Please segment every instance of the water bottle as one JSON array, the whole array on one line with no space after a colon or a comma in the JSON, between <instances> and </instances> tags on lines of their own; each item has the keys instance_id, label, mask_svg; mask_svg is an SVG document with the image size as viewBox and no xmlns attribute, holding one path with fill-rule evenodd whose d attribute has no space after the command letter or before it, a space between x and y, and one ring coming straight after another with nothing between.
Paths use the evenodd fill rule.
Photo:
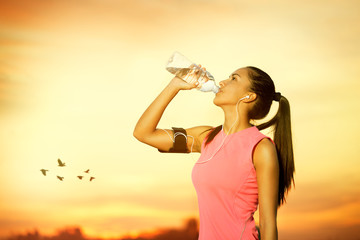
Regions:
<instances>
[{"instance_id":1,"label":"water bottle","mask_svg":"<svg viewBox=\"0 0 360 240\"><path fill-rule=\"evenodd\" d=\"M197 89L204 92L212 92L216 93L219 91L219 87L216 84L213 76L209 72L202 69L197 65L192 62L180 53L175 51L169 59L166 65L166 70L175 75L179 77L185 81L189 83L193 83L196 81L199 83ZM199 77L199 73L195 74L197 70L201 72Z\"/></svg>"}]
</instances>

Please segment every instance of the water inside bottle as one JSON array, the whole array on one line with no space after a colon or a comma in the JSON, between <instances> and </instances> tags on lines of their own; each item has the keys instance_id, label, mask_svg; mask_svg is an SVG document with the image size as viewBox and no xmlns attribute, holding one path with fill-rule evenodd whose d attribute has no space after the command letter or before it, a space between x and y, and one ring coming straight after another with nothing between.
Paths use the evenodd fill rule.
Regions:
<instances>
[{"instance_id":1,"label":"water inside bottle","mask_svg":"<svg viewBox=\"0 0 360 240\"><path fill-rule=\"evenodd\" d=\"M185 81L191 84L198 82L197 89L205 92L212 91L215 93L217 92L219 88L216 84L213 76L209 72L202 69L197 65L178 52L176 50L168 60L166 67L167 71L179 77Z\"/></svg>"},{"instance_id":2,"label":"water inside bottle","mask_svg":"<svg viewBox=\"0 0 360 240\"><path fill-rule=\"evenodd\" d=\"M191 66L193 67L185 68L167 67L166 69L171 73L179 77L185 81L189 83L193 83L197 81L199 82L199 86L209 80L213 80L213 77L208 75L208 74L198 67L196 66ZM199 73L196 73L197 70L200 70L200 76Z\"/></svg>"}]
</instances>

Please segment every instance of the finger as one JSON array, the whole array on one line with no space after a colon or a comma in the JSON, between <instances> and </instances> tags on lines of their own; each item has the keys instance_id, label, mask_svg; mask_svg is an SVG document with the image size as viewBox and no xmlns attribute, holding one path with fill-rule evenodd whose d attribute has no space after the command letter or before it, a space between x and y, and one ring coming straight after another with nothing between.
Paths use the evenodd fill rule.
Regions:
<instances>
[{"instance_id":1,"label":"finger","mask_svg":"<svg viewBox=\"0 0 360 240\"><path fill-rule=\"evenodd\" d=\"M198 82L197 81L197 75L199 70L198 69L194 69L194 70L190 76L190 83Z\"/></svg>"},{"instance_id":2,"label":"finger","mask_svg":"<svg viewBox=\"0 0 360 240\"><path fill-rule=\"evenodd\" d=\"M198 83L197 81L193 82L195 81L191 82L188 82L186 86L186 89L192 89L197 87Z\"/></svg>"},{"instance_id":3,"label":"finger","mask_svg":"<svg viewBox=\"0 0 360 240\"><path fill-rule=\"evenodd\" d=\"M200 63L199 66L198 64L199 68L205 70L207 68L203 67Z\"/></svg>"},{"instance_id":4,"label":"finger","mask_svg":"<svg viewBox=\"0 0 360 240\"><path fill-rule=\"evenodd\" d=\"M198 77L199 78L200 78L204 75L205 71L204 72L203 68L199 68L198 75L197 73Z\"/></svg>"},{"instance_id":5,"label":"finger","mask_svg":"<svg viewBox=\"0 0 360 240\"><path fill-rule=\"evenodd\" d=\"M201 76L202 72L201 68L196 68L196 70L194 72L193 76L192 76L194 80L194 81L198 81L200 76Z\"/></svg>"},{"instance_id":6,"label":"finger","mask_svg":"<svg viewBox=\"0 0 360 240\"><path fill-rule=\"evenodd\" d=\"M190 89L192 89L197 87L199 83L197 81L190 84Z\"/></svg>"},{"instance_id":7,"label":"finger","mask_svg":"<svg viewBox=\"0 0 360 240\"><path fill-rule=\"evenodd\" d=\"M187 80L187 82L190 84L194 83L193 82L194 77L194 73L192 72L188 75Z\"/></svg>"},{"instance_id":8,"label":"finger","mask_svg":"<svg viewBox=\"0 0 360 240\"><path fill-rule=\"evenodd\" d=\"M194 72L197 73L200 71L201 71L201 67L197 67L197 69L196 67Z\"/></svg>"}]
</instances>

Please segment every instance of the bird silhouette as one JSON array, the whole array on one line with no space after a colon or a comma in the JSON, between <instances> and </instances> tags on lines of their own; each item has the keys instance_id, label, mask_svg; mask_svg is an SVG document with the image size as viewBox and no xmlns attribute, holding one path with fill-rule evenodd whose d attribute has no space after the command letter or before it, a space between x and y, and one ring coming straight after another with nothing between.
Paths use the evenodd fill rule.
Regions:
<instances>
[{"instance_id":1,"label":"bird silhouette","mask_svg":"<svg viewBox=\"0 0 360 240\"><path fill-rule=\"evenodd\" d=\"M63 181L64 177L57 176L57 178L61 181Z\"/></svg>"},{"instance_id":2,"label":"bird silhouette","mask_svg":"<svg viewBox=\"0 0 360 240\"><path fill-rule=\"evenodd\" d=\"M46 171L50 171L49 170L43 169L40 170L45 177L46 175Z\"/></svg>"},{"instance_id":3,"label":"bird silhouette","mask_svg":"<svg viewBox=\"0 0 360 240\"><path fill-rule=\"evenodd\" d=\"M83 177L84 176L76 176L81 180Z\"/></svg>"},{"instance_id":4,"label":"bird silhouette","mask_svg":"<svg viewBox=\"0 0 360 240\"><path fill-rule=\"evenodd\" d=\"M91 177L90 180L91 182L94 178L95 180L95 177Z\"/></svg>"},{"instance_id":5,"label":"bird silhouette","mask_svg":"<svg viewBox=\"0 0 360 240\"><path fill-rule=\"evenodd\" d=\"M87 170L83 172L88 173L89 173L90 169Z\"/></svg>"},{"instance_id":6,"label":"bird silhouette","mask_svg":"<svg viewBox=\"0 0 360 240\"><path fill-rule=\"evenodd\" d=\"M65 163L64 163L59 159L58 159L58 163L59 165L57 166L62 167L66 166L65 165Z\"/></svg>"}]
</instances>

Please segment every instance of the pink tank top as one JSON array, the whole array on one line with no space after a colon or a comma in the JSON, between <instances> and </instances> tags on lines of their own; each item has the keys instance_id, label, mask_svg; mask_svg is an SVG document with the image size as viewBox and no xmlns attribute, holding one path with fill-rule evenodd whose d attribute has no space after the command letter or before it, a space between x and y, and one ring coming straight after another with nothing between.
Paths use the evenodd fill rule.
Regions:
<instances>
[{"instance_id":1,"label":"pink tank top","mask_svg":"<svg viewBox=\"0 0 360 240\"><path fill-rule=\"evenodd\" d=\"M253 215L257 208L258 202L258 192L256 176L256 172L253 165L252 158L254 148L262 139L267 137L260 132L256 127L251 127L241 131L228 135L223 145L213 157L214 152L218 149L226 135L222 129L216 136L212 142L205 146L205 139L202 145L202 152L192 171L192 180L197 193L199 209L200 223L199 240L257 240L258 236ZM212 156L211 160L207 161Z\"/></svg>"}]
</instances>

